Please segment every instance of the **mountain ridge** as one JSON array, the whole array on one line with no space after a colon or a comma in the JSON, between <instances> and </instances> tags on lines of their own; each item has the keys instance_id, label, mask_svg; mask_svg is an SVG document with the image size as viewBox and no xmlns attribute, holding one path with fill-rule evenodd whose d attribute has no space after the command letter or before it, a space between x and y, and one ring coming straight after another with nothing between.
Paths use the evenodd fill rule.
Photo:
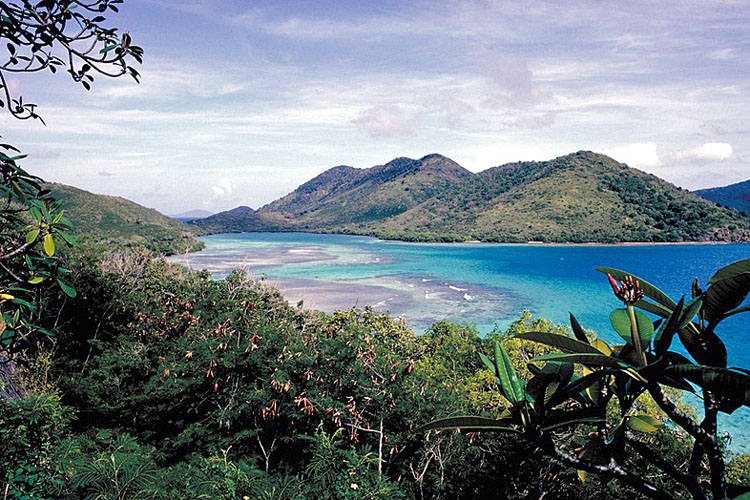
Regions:
<instances>
[{"instance_id":1,"label":"mountain ridge","mask_svg":"<svg viewBox=\"0 0 750 500\"><path fill-rule=\"evenodd\" d=\"M693 191L698 195L709 200L721 205L732 208L750 214L750 180L748 180L724 186L704 189Z\"/></svg>"},{"instance_id":2,"label":"mountain ridge","mask_svg":"<svg viewBox=\"0 0 750 500\"><path fill-rule=\"evenodd\" d=\"M363 169L340 166L325 171L286 195L260 208L242 220L227 212L195 222L197 226L212 232L243 231L300 231L371 235L383 238L416 241L573 242L750 241L750 219L731 209L723 208L650 174L631 168L604 155L588 151L581 151L545 161L514 162L472 173L450 159L436 153L416 160L400 157L385 164Z\"/></svg>"}]
</instances>

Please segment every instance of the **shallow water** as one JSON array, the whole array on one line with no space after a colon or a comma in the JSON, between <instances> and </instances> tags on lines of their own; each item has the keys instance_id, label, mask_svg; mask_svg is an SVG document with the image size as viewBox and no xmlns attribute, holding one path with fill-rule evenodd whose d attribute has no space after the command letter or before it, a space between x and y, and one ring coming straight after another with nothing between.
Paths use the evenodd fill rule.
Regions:
<instances>
[{"instance_id":1,"label":"shallow water","mask_svg":"<svg viewBox=\"0 0 750 500\"><path fill-rule=\"evenodd\" d=\"M503 329L525 309L556 322L567 323L570 310L582 325L595 331L607 341L620 341L608 321L609 312L621 305L611 292L605 276L595 271L593 267L606 266L625 270L655 284L675 299L690 292L691 281L697 276L703 285L719 267L750 256L750 245L582 245L441 244L408 243L353 236L294 233L216 234L201 238L207 245L203 251L173 258L196 269L208 269L220 278L235 269L244 269L279 286L291 303L301 300L308 307L330 311L358 306L372 305L402 317L419 332L440 319L473 324L484 334L496 325ZM743 346L750 338L750 313L725 320L719 333L727 346L730 366L750 367L750 351ZM743 408L721 422L722 428L734 436L732 449L750 453L750 409Z\"/></svg>"}]
</instances>

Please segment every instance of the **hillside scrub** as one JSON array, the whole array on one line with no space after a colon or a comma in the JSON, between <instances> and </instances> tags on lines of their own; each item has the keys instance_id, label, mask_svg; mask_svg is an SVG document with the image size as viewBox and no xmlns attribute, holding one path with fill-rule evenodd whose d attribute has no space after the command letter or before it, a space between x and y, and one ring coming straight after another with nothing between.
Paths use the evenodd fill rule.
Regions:
<instances>
[{"instance_id":1,"label":"hillside scrub","mask_svg":"<svg viewBox=\"0 0 750 500\"><path fill-rule=\"evenodd\" d=\"M168 255L185 253L202 249L205 244L195 239L197 229L152 210L120 197L95 194L63 184L48 183L44 186L49 189L51 196L58 201L70 219L74 221L71 231L79 243L134 247L144 246L157 254Z\"/></svg>"},{"instance_id":2,"label":"hillside scrub","mask_svg":"<svg viewBox=\"0 0 750 500\"><path fill-rule=\"evenodd\" d=\"M505 404L491 373L478 358L496 339L532 329L570 335L569 329L524 315L505 332L498 331L483 340L472 327L440 322L418 337L402 322L370 309L341 311L330 316L290 306L274 288L238 273L219 281L149 256L145 251L121 250L98 255L81 254L70 260L78 296L72 301L50 291L43 299L43 324L54 328L55 337L40 339L26 354L15 380L21 381L22 397L0 401L0 425L6 445L0 452L4 483L14 495L69 498L100 494L102 498L234 498L267 496L273 498L540 498L626 498L636 494L615 482L580 481L574 470L546 460L540 452L513 435L418 431L428 422L447 415L479 414L497 419ZM664 427L651 436L663 456L680 460L690 443ZM529 342L509 343L508 353L520 369L540 351ZM562 430L558 436L572 446L587 439L585 433ZM651 470L654 482L668 488L671 479Z\"/></svg>"}]
</instances>

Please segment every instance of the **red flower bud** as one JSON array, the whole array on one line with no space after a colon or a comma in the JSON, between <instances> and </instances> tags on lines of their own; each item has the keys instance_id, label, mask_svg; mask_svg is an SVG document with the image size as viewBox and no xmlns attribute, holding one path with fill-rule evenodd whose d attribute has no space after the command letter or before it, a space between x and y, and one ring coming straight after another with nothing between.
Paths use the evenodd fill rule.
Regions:
<instances>
[{"instance_id":1,"label":"red flower bud","mask_svg":"<svg viewBox=\"0 0 750 500\"><path fill-rule=\"evenodd\" d=\"M632 276L627 276L621 281L619 286L612 276L608 274L609 282L615 295L626 304L634 304L643 298L644 294L640 287L640 283L634 280Z\"/></svg>"},{"instance_id":2,"label":"red flower bud","mask_svg":"<svg viewBox=\"0 0 750 500\"><path fill-rule=\"evenodd\" d=\"M613 277L609 274L607 274L608 279L611 286L616 296L619 292L619 287L617 283Z\"/></svg>"}]
</instances>

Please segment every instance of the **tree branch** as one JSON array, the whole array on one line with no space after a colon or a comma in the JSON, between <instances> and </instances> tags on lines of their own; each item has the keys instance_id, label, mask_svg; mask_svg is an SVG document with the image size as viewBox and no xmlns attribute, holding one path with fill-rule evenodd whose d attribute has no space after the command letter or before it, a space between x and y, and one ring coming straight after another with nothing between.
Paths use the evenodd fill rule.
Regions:
<instances>
[{"instance_id":1,"label":"tree branch","mask_svg":"<svg viewBox=\"0 0 750 500\"><path fill-rule=\"evenodd\" d=\"M531 439L531 442L539 446L544 452L553 457L565 465L587 472L599 474L617 479L630 486L650 498L657 499L669 499L672 497L653 484L624 470L612 457L608 464L596 464L583 460L560 449L555 445L553 440L548 436L540 436L538 440Z\"/></svg>"},{"instance_id":2,"label":"tree branch","mask_svg":"<svg viewBox=\"0 0 750 500\"><path fill-rule=\"evenodd\" d=\"M698 441L703 443L710 442L710 437L700 425L696 422L687 414L677 407L666 395L657 383L651 383L648 387L649 392L656 403L671 419L691 435Z\"/></svg>"},{"instance_id":3,"label":"tree branch","mask_svg":"<svg viewBox=\"0 0 750 500\"><path fill-rule=\"evenodd\" d=\"M721 450L718 444L717 431L717 424L718 408L715 395L712 392L703 390L704 399L705 417L701 427L704 428L708 436L709 442L704 444L705 452L709 461L710 469L711 489L715 500L723 500L727 498L726 487L726 479L725 466Z\"/></svg>"},{"instance_id":4,"label":"tree branch","mask_svg":"<svg viewBox=\"0 0 750 500\"><path fill-rule=\"evenodd\" d=\"M708 500L708 497L699 482L696 476L684 473L655 453L638 440L626 435L625 441L639 454L671 477L685 486L691 494L695 500Z\"/></svg>"}]
</instances>

